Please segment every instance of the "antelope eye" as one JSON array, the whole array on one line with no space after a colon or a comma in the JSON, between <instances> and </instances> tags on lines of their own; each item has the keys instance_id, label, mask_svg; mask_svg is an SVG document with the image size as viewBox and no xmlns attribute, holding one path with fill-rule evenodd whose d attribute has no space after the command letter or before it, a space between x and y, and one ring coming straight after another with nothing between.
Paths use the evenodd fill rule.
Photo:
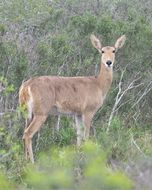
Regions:
<instances>
[{"instance_id":1,"label":"antelope eye","mask_svg":"<svg viewBox=\"0 0 152 190\"><path fill-rule=\"evenodd\" d=\"M117 51L114 50L111 52L115 53Z\"/></svg>"},{"instance_id":2,"label":"antelope eye","mask_svg":"<svg viewBox=\"0 0 152 190\"><path fill-rule=\"evenodd\" d=\"M103 53L104 53L103 49L102 52Z\"/></svg>"}]
</instances>

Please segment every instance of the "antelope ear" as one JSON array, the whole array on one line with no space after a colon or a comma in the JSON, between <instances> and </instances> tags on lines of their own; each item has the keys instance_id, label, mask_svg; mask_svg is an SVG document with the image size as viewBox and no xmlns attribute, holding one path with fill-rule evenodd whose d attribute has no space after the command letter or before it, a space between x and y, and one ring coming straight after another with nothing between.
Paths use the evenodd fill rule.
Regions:
<instances>
[{"instance_id":1,"label":"antelope ear","mask_svg":"<svg viewBox=\"0 0 152 190\"><path fill-rule=\"evenodd\" d=\"M119 48L123 47L124 44L126 40L126 36L124 35L119 38L117 40L115 44L115 46L116 50L121 49Z\"/></svg>"},{"instance_id":2,"label":"antelope ear","mask_svg":"<svg viewBox=\"0 0 152 190\"><path fill-rule=\"evenodd\" d=\"M94 47L99 51L100 54L101 52L101 50L102 46L99 39L94 35L92 34L90 37L91 42Z\"/></svg>"}]
</instances>

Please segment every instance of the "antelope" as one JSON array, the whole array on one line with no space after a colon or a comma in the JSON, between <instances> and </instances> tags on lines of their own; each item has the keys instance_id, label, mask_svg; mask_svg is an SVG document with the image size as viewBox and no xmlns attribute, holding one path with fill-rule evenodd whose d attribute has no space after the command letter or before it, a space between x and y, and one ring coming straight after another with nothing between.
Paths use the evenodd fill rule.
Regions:
<instances>
[{"instance_id":1,"label":"antelope","mask_svg":"<svg viewBox=\"0 0 152 190\"><path fill-rule=\"evenodd\" d=\"M108 91L111 85L113 76L113 66L115 59L115 54L124 44L126 39L125 34L118 39L113 47L110 46L102 47L100 41L96 36L92 34L90 38L93 46L98 50L101 55L101 62L100 71L97 76L85 76L71 77L49 76L43 76L32 78L23 83L20 88L19 93L19 102L21 106L25 105L27 109L26 127L24 131L23 138L25 153L25 158L33 163L34 161L32 146L32 138L36 132L38 132L44 123L47 118L49 114L73 114L75 118L75 122L77 131L77 145L80 146L82 141L88 139L92 119L98 109L102 106Z\"/></svg>"}]
</instances>

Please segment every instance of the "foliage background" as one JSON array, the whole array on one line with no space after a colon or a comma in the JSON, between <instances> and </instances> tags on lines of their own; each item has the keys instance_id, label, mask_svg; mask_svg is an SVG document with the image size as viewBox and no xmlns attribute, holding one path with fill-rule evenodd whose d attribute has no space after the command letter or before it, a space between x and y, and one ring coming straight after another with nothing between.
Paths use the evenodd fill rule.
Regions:
<instances>
[{"instance_id":1,"label":"foliage background","mask_svg":"<svg viewBox=\"0 0 152 190\"><path fill-rule=\"evenodd\" d=\"M34 76L45 75L60 75L65 76L94 75L98 74L100 59L98 53L91 45L89 37L93 33L97 35L102 41L102 45L113 45L118 37L124 33L127 37L127 41L123 49L118 52L115 65L113 85L103 106L94 117L91 135L92 140L102 149L109 164L113 171L118 170L132 180L134 189L151 189L152 163L151 165L152 147L152 62L152 15L151 17L152 4L151 0L62 0L2 0L0 8L0 114L0 168L2 172L0 176L0 181L4 181L3 185L10 183L5 189L17 188L22 189L34 188L34 182L27 181L24 172L26 163L23 157L22 137L24 122L20 115L20 110L18 107L18 89L22 82ZM64 151L64 146L72 144L74 146L76 137L72 118L68 118L62 117L60 123L61 128L58 134L54 133L53 127L56 119L53 117L48 119L40 133L34 137L34 147L36 159L39 160L39 153L48 151L51 146L63 147L57 154ZM81 173L79 183L82 183L83 189L88 187L84 180L81 179L86 175ZM76 154L81 161L81 155L72 148L73 154ZM77 184L75 177L69 180L71 184ZM96 184L94 177L91 177L92 185ZM105 185L104 189L114 189L115 187L110 187ZM46 181L47 187L55 188ZM37 170L35 169L35 176L40 177ZM41 167L42 163L37 163L37 167ZM108 179L103 177L103 178L103 184ZM60 183L59 190L64 184ZM96 171L99 166L94 166ZM59 168L64 174L64 169ZM61 180L63 176L61 175L58 180ZM56 167L55 173L58 171L58 167ZM47 164L53 162L48 160ZM44 170L47 166L42 166ZM122 180L122 185L126 180ZM121 178L118 174L117 179ZM77 167L71 166L71 169ZM100 185L95 189L99 189Z\"/></svg>"}]
</instances>

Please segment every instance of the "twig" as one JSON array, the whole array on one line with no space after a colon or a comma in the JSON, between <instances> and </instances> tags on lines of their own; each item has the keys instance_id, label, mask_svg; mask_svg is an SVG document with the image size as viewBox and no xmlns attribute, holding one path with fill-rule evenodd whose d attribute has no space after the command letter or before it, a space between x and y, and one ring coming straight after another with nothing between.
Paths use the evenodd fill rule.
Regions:
<instances>
[{"instance_id":1,"label":"twig","mask_svg":"<svg viewBox=\"0 0 152 190\"><path fill-rule=\"evenodd\" d=\"M115 110L120 100L120 97L119 97L121 93L122 89L122 81L124 74L126 70L126 68L123 72L122 70L121 76L119 82L118 88L119 88L117 95L115 99L115 103L112 109L112 111L109 118L108 126L106 132L110 131L109 130L110 125L115 112Z\"/></svg>"},{"instance_id":2,"label":"twig","mask_svg":"<svg viewBox=\"0 0 152 190\"><path fill-rule=\"evenodd\" d=\"M133 104L133 106L131 107L131 109L134 108L140 102L145 95L147 95L150 92L150 90L152 90L152 86L150 87L151 84L152 84L152 81L147 86L145 89L144 93L140 96L140 98ZM150 87L150 88L149 88Z\"/></svg>"},{"instance_id":3,"label":"twig","mask_svg":"<svg viewBox=\"0 0 152 190\"><path fill-rule=\"evenodd\" d=\"M147 157L145 155L137 144L132 135L131 140L132 142L141 154L145 157Z\"/></svg>"}]
</instances>

